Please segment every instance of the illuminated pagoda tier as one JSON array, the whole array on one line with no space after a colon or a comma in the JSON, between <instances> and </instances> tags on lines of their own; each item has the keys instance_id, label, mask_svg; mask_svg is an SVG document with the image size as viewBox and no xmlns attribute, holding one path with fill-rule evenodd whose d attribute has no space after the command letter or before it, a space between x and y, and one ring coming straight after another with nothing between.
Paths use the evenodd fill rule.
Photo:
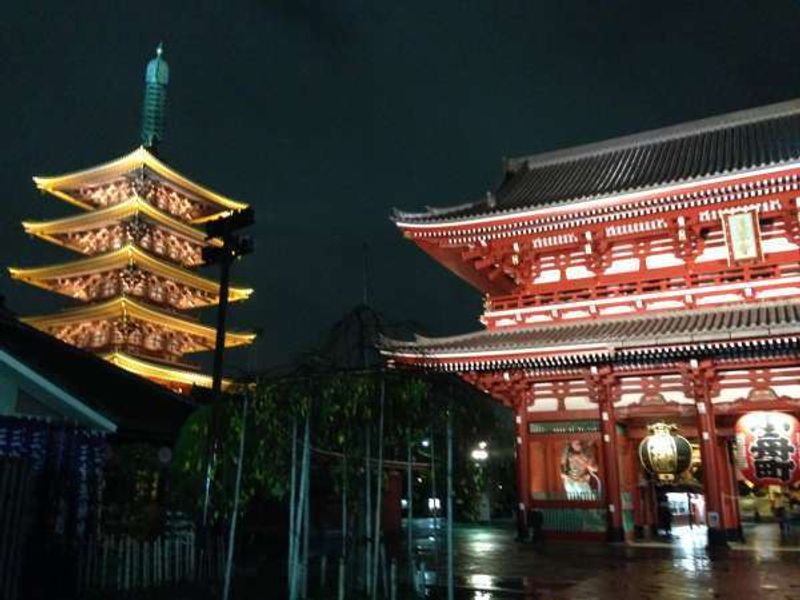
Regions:
<instances>
[{"instance_id":1,"label":"illuminated pagoda tier","mask_svg":"<svg viewBox=\"0 0 800 600\"><path fill-rule=\"evenodd\" d=\"M484 294L483 330L449 338L383 339L382 350L391 365L455 373L515 411L520 528L524 533L529 510L541 511L546 537L622 540L657 528L659 495L671 489L647 476L636 454L652 423L674 425L696 448L695 475L677 474L679 490L696 492L695 517L708 526L709 542L716 543L742 535L737 480L748 479L732 450L753 453L762 480L787 487L800 476L789 425L756 431L763 439L744 445L735 433L738 420L765 410L782 424L800 412L800 99L606 141L507 161L499 187L478 202L394 216L405 237Z\"/></svg>"},{"instance_id":2,"label":"illuminated pagoda tier","mask_svg":"<svg viewBox=\"0 0 800 600\"><path fill-rule=\"evenodd\" d=\"M23 318L25 322L68 343L104 356L112 363L180 391L187 391L194 385L211 387L211 378L185 359L185 355L214 349L216 331L185 312L218 305L220 284L193 271L203 264L203 247L221 244L220 240L206 238L202 224L248 207L197 184L166 165L156 154L156 146L163 138L163 116L169 71L159 48L158 55L147 66L142 138L144 145L119 159L85 170L54 177L34 177L35 184L41 191L77 206L86 212L51 221L22 223L27 233L83 256L63 263L44 267L9 269L14 279L78 300L84 305L54 314ZM247 333L228 333L225 342L228 347L249 344L255 335ZM253 290L231 287L228 298L232 301L248 299Z\"/></svg>"}]
</instances>

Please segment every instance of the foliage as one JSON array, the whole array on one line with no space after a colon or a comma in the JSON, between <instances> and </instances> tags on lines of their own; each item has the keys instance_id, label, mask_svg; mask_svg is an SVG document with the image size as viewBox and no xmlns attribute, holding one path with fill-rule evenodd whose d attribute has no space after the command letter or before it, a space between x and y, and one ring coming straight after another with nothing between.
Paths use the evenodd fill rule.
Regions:
<instances>
[{"instance_id":1,"label":"foliage","mask_svg":"<svg viewBox=\"0 0 800 600\"><path fill-rule=\"evenodd\" d=\"M243 391L250 403L247 426L240 507L244 512L255 499L269 500L284 499L289 489L292 433L296 426L298 445L307 416L310 412L312 446L316 449L315 464L324 464L339 491L346 477L351 491L361 488L367 427L372 431L373 459L377 448L377 423L382 385L384 401L384 458L405 461L408 440L416 445L424 438L437 437L441 467L448 406L452 409L456 432L457 456L468 455L468 445L489 437L498 419L487 399L468 388L406 372L373 370L375 371L316 373L282 379L261 379ZM230 515L242 419L242 396L237 400L227 402L216 409L206 406L195 412L183 428L176 446L173 464L173 491L177 506L197 512L202 501L203 477L207 432L215 418L221 443L217 456L212 495L215 519ZM457 495L464 499L464 517L474 516L473 498L485 483L477 479L470 461L456 461ZM342 455L347 457L347 470L343 466ZM442 470L441 490L445 483Z\"/></svg>"},{"instance_id":2,"label":"foliage","mask_svg":"<svg viewBox=\"0 0 800 600\"><path fill-rule=\"evenodd\" d=\"M104 517L104 528L109 532L122 531L135 537L146 538L156 534L160 529L164 516L157 502L160 487L163 483L166 468L158 461L158 449L150 444L137 443L112 446L105 470L106 476L104 495L105 512Z\"/></svg>"}]
</instances>

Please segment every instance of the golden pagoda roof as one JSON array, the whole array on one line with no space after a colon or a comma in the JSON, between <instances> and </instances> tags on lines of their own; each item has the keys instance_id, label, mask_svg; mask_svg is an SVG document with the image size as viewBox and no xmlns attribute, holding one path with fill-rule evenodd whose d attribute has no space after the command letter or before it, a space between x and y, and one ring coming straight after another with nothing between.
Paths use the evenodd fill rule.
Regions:
<instances>
[{"instance_id":1,"label":"golden pagoda roof","mask_svg":"<svg viewBox=\"0 0 800 600\"><path fill-rule=\"evenodd\" d=\"M68 309L53 314L21 318L22 321L40 330L87 321L110 319L123 317L154 323L169 329L206 339L212 347L216 336L216 329L207 325L149 307L129 297L117 297L110 301ZM254 341L256 334L248 332L226 332L225 347L231 347L249 344Z\"/></svg>"},{"instance_id":2,"label":"golden pagoda roof","mask_svg":"<svg viewBox=\"0 0 800 600\"><path fill-rule=\"evenodd\" d=\"M116 351L102 356L108 361L123 369L148 379L168 384L175 384L182 387L195 385L197 386L211 388L213 380L211 376L204 373L172 367L159 363L149 361L123 352ZM222 379L223 390L233 383L227 379Z\"/></svg>"},{"instance_id":3,"label":"golden pagoda roof","mask_svg":"<svg viewBox=\"0 0 800 600\"><path fill-rule=\"evenodd\" d=\"M130 265L136 265L149 272L170 279L214 296L218 303L219 286L216 282L156 258L134 245L130 244L109 253L50 266L22 269L9 267L10 277L44 289L60 292L59 282L50 282L50 280L67 278L124 268ZM253 289L232 287L229 290L229 301L245 300L253 293Z\"/></svg>"},{"instance_id":4,"label":"golden pagoda roof","mask_svg":"<svg viewBox=\"0 0 800 600\"><path fill-rule=\"evenodd\" d=\"M144 215L174 232L199 243L206 243L206 234L202 231L170 216L139 197L133 197L128 200L110 207L54 220L38 222L28 221L22 221L25 232L60 245L65 245L54 235L90 230L140 214ZM207 242L216 245L221 245L220 240L212 239Z\"/></svg>"},{"instance_id":5,"label":"golden pagoda roof","mask_svg":"<svg viewBox=\"0 0 800 600\"><path fill-rule=\"evenodd\" d=\"M88 210L95 208L73 196L68 191L80 187L106 183L142 168L147 168L184 191L198 198L219 206L222 212L247 208L248 205L221 195L192 181L168 166L145 148L141 146L128 154L110 162L83 170L57 176L45 177L34 177L33 180L38 188ZM218 213L197 220L199 222L220 217Z\"/></svg>"}]
</instances>

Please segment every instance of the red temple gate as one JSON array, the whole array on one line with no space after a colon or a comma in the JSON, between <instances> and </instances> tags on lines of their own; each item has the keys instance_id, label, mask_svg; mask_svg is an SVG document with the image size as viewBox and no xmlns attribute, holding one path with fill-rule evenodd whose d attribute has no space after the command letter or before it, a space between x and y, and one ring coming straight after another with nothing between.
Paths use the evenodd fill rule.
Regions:
<instances>
[{"instance_id":1,"label":"red temple gate","mask_svg":"<svg viewBox=\"0 0 800 600\"><path fill-rule=\"evenodd\" d=\"M755 410L800 414L800 180L800 101L792 101L585 146L506 161L502 184L484 199L459 207L395 214L396 225L419 247L485 294L484 331L445 338L418 338L411 342L385 340L383 351L391 365L454 372L516 411L520 528L532 508L541 512L545 530L558 537L620 540L657 525L657 490L639 466L636 450L649 425L659 420L674 424L698 449L695 487L703 493L710 542L715 543L741 535L737 483L741 475L734 462L736 419Z\"/></svg>"}]
</instances>

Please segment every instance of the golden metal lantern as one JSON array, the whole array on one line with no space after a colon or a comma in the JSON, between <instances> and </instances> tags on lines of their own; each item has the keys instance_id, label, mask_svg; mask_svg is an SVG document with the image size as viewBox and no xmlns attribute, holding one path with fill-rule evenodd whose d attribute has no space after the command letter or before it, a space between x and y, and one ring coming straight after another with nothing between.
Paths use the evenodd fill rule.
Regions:
<instances>
[{"instance_id":1,"label":"golden metal lantern","mask_svg":"<svg viewBox=\"0 0 800 600\"><path fill-rule=\"evenodd\" d=\"M671 479L687 470L691 464L692 454L692 447L687 439L675 433L677 425L660 422L649 426L650 435L643 439L638 448L640 462L644 469L662 479Z\"/></svg>"}]
</instances>

